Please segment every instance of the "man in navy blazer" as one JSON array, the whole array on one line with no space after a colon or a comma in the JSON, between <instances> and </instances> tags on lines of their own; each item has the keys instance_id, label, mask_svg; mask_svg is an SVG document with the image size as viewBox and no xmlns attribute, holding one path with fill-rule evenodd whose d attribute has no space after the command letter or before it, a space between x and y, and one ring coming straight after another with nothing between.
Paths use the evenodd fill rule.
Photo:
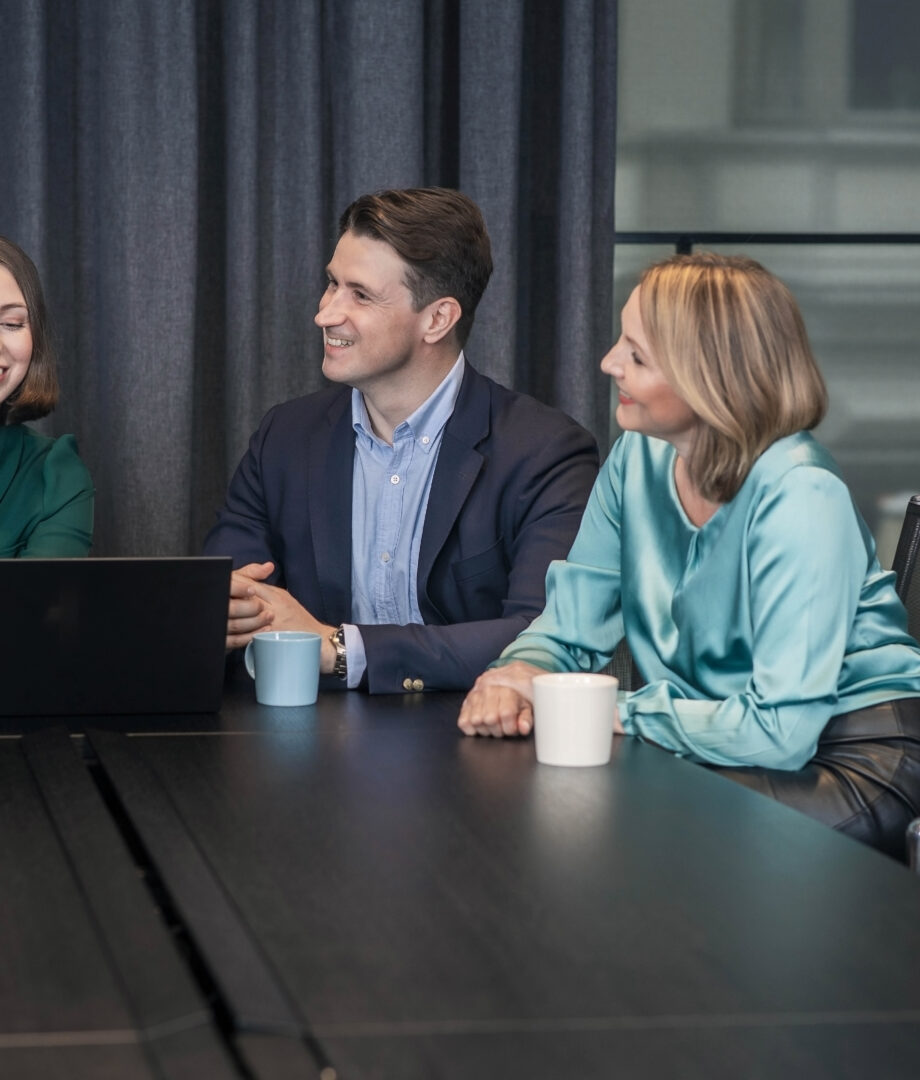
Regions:
<instances>
[{"instance_id":1,"label":"man in navy blazer","mask_svg":"<svg viewBox=\"0 0 920 1080\"><path fill-rule=\"evenodd\" d=\"M489 239L475 203L455 190L433 188L380 192L360 198L345 211L316 320L324 334L324 374L336 385L277 406L266 415L232 479L224 506L205 542L205 553L233 555L227 648L241 648L261 629L302 629L322 634L321 672L375 693L469 688L482 669L543 609L547 564L567 555L597 471L597 448L591 436L563 413L493 383L466 363L462 350L492 267Z\"/></svg>"}]
</instances>

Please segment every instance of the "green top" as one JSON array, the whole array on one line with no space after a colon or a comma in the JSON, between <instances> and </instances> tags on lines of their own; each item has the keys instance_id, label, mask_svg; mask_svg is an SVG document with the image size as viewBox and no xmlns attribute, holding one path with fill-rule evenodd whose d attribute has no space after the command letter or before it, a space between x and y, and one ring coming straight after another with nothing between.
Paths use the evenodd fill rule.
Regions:
<instances>
[{"instance_id":1,"label":"green top","mask_svg":"<svg viewBox=\"0 0 920 1080\"><path fill-rule=\"evenodd\" d=\"M85 556L92 545L94 490L89 473L78 454L74 437L67 434L53 440L23 425L0 426L0 558Z\"/></svg>"}]
</instances>

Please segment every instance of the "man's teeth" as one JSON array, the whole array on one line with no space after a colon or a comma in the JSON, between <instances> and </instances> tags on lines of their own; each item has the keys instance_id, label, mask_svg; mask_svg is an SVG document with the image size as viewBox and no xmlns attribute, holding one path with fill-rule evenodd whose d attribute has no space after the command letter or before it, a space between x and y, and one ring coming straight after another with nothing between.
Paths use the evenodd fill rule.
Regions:
<instances>
[{"instance_id":1,"label":"man's teeth","mask_svg":"<svg viewBox=\"0 0 920 1080\"><path fill-rule=\"evenodd\" d=\"M327 335L326 340L327 344L336 347L345 347L349 346L353 343L349 340L332 337Z\"/></svg>"}]
</instances>

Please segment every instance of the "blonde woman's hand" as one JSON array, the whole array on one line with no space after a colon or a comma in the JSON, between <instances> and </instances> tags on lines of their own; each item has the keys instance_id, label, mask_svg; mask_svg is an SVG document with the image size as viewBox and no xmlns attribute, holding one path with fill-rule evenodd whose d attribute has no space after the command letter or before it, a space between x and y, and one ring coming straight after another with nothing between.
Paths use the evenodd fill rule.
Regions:
<instances>
[{"instance_id":1,"label":"blonde woman's hand","mask_svg":"<svg viewBox=\"0 0 920 1080\"><path fill-rule=\"evenodd\" d=\"M466 735L484 735L494 737L529 735L533 726L532 702L533 698L532 680L534 676L544 673L544 669L519 661L514 661L507 665L488 670L479 676L462 705L458 720L459 729Z\"/></svg>"}]
</instances>

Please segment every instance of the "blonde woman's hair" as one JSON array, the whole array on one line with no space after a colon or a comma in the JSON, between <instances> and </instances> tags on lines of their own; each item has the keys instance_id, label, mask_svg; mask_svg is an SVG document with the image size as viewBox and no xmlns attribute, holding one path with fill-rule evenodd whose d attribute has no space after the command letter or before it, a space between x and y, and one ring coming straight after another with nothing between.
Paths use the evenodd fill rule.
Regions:
<instances>
[{"instance_id":1,"label":"blonde woman's hair","mask_svg":"<svg viewBox=\"0 0 920 1080\"><path fill-rule=\"evenodd\" d=\"M827 391L809 344L804 323L797 304L787 287L757 262L746 257L699 253L673 256L648 268L640 278L639 301L643 327L664 375L701 421L687 464L690 477L704 498L725 503L737 493L757 458L777 439L816 426L827 412Z\"/></svg>"}]
</instances>

